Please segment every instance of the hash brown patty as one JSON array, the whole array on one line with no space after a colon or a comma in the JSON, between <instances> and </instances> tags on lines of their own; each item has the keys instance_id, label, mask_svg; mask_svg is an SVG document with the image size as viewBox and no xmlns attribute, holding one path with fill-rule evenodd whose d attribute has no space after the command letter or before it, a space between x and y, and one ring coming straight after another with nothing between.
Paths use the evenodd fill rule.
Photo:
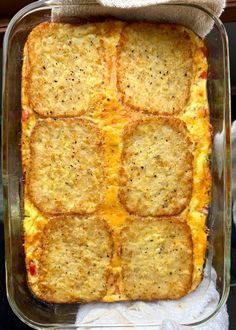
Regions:
<instances>
[{"instance_id":1,"label":"hash brown patty","mask_svg":"<svg viewBox=\"0 0 236 330\"><path fill-rule=\"evenodd\" d=\"M185 295L191 287L192 282L193 262L193 251L191 233L189 226L185 223L181 223L178 219L139 218L134 217L127 220L126 224L121 233L121 259L124 288L125 293L129 299L133 300L178 299Z\"/></svg>"},{"instance_id":2,"label":"hash brown patty","mask_svg":"<svg viewBox=\"0 0 236 330\"><path fill-rule=\"evenodd\" d=\"M34 294L42 300L55 303L68 303L86 301L93 301L100 300L106 294L108 277L110 272L110 264L112 256L112 240L109 228L105 222L97 217L89 216L82 217L71 215L50 218L42 234L41 243L38 249L39 259L34 261L36 265L36 280L31 287Z\"/></svg>"},{"instance_id":3,"label":"hash brown patty","mask_svg":"<svg viewBox=\"0 0 236 330\"><path fill-rule=\"evenodd\" d=\"M24 55L25 58L24 65L28 67L23 69L23 93L25 93L33 110L44 117L67 117L78 116L93 109L94 105L98 102L101 97L101 92L104 81L104 72L106 72L106 67L101 38L96 24L89 24L75 25L60 23L42 23L33 29L28 38L25 46Z\"/></svg>"},{"instance_id":4,"label":"hash brown patty","mask_svg":"<svg viewBox=\"0 0 236 330\"><path fill-rule=\"evenodd\" d=\"M145 216L172 216L181 212L188 204L190 200L192 192L193 161L192 146L185 124L177 118L159 117L135 121L126 127L123 138L122 164L120 174L120 187L119 196L122 203L129 212L133 214Z\"/></svg>"},{"instance_id":5,"label":"hash brown patty","mask_svg":"<svg viewBox=\"0 0 236 330\"><path fill-rule=\"evenodd\" d=\"M84 214L94 212L103 199L104 189L103 154L103 137L98 128L92 123L84 119L51 119L47 119L38 121L31 135L30 148L30 164L29 175L27 181L29 195L33 203L37 206L40 211L51 214L74 213Z\"/></svg>"},{"instance_id":6,"label":"hash brown patty","mask_svg":"<svg viewBox=\"0 0 236 330\"><path fill-rule=\"evenodd\" d=\"M173 25L142 22L128 23L122 31L118 49L117 68L117 79L118 87L122 101L133 109L150 113L170 115L177 114L181 111L186 104L189 98L192 75L193 60L192 59L192 44L188 32L182 27Z\"/></svg>"}]
</instances>

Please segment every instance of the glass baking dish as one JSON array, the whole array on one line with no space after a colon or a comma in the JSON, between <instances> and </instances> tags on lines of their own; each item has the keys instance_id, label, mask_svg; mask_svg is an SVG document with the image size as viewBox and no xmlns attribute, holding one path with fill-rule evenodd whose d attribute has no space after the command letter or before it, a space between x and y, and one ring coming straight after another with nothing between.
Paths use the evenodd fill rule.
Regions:
<instances>
[{"instance_id":1,"label":"glass baking dish","mask_svg":"<svg viewBox=\"0 0 236 330\"><path fill-rule=\"evenodd\" d=\"M27 287L24 260L22 223L22 177L20 143L21 119L21 74L23 47L27 36L34 26L44 21L50 21L52 12L63 10L66 16L60 16L61 21L72 22L83 16L85 12L92 13L96 10L100 15L109 14L109 8L104 9L94 1L82 1L78 4L66 5L59 1L36 1L19 11L11 21L6 32L4 41L3 70L3 175L6 267L6 281L8 300L13 310L20 319L35 329L69 329L92 328L87 324L76 324L76 317L80 310L80 304L62 305L51 305L38 302L32 295ZM206 10L198 6L191 6L180 2L175 4L159 5L160 11L171 10L178 10L184 7L190 8L197 16L199 13L212 22L213 28L205 39L209 53L208 57L209 65L208 94L211 122L213 129L213 148L211 164L213 182L211 210L208 220L209 238L207 257L208 266L212 264L217 274L217 288L220 299L214 311L199 321L188 325L194 326L204 324L215 315L226 301L229 289L231 210L231 180L230 101L229 66L228 45L227 36L223 25L219 19ZM127 19L132 16L132 10L124 11L118 9L116 17ZM102 327L112 328L117 327L130 328L128 324L108 324ZM137 327L154 327L159 324L136 324ZM140 9L140 17L142 16L142 9ZM67 13L74 13L72 16ZM139 9L135 9L137 14Z\"/></svg>"}]
</instances>

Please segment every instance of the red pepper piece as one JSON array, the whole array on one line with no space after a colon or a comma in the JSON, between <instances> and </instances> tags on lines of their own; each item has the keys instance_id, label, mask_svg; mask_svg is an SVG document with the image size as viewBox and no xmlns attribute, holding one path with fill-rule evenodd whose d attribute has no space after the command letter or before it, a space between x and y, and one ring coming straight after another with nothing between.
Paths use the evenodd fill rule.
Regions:
<instances>
[{"instance_id":1,"label":"red pepper piece","mask_svg":"<svg viewBox=\"0 0 236 330\"><path fill-rule=\"evenodd\" d=\"M31 260L29 263L29 271L32 276L36 275L36 268L35 263Z\"/></svg>"},{"instance_id":2,"label":"red pepper piece","mask_svg":"<svg viewBox=\"0 0 236 330\"><path fill-rule=\"evenodd\" d=\"M207 71L203 71L200 75L200 78L205 79L207 79Z\"/></svg>"},{"instance_id":3,"label":"red pepper piece","mask_svg":"<svg viewBox=\"0 0 236 330\"><path fill-rule=\"evenodd\" d=\"M29 117L29 112L27 110L23 110L22 113L22 118L21 116L22 122L26 121Z\"/></svg>"}]
</instances>

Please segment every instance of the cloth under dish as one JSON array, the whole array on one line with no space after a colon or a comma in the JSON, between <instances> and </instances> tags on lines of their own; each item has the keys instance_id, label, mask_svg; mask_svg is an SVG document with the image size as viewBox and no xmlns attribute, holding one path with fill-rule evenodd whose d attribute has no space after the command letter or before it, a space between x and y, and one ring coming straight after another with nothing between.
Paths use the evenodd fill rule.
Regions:
<instances>
[{"instance_id":1,"label":"cloth under dish","mask_svg":"<svg viewBox=\"0 0 236 330\"><path fill-rule=\"evenodd\" d=\"M81 17L102 16L113 16L117 18L129 20L132 19L142 19L154 21L178 23L190 28L192 30L197 34L202 37L206 36L213 27L214 21L206 14L202 11L199 11L195 8L180 6L168 6L168 4L175 4L179 2L176 0L97 0L104 6L88 6L84 0L61 0L61 3L70 5L71 4L78 4L81 6L77 7L69 6L57 7L52 10L52 21L59 21L62 19L74 17L79 15ZM215 15L219 17L221 14L225 6L225 0L203 0L199 1L193 0L187 0L183 3L190 5L197 5L207 9Z\"/></svg>"},{"instance_id":2,"label":"cloth under dish","mask_svg":"<svg viewBox=\"0 0 236 330\"><path fill-rule=\"evenodd\" d=\"M178 325L183 323L187 324L199 321L210 315L215 309L219 300L219 294L216 288L216 273L214 269L206 265L203 280L199 286L195 291L176 301L139 302L107 303L93 303L81 305L77 317L76 324L80 325L79 329L83 329L83 325L90 326L92 330L95 325L97 330L101 330L103 325L127 325L118 329L135 329L134 324L146 325L141 329L170 330L185 330L189 329L210 330L228 330L228 316L225 305L221 310L214 318L205 325L196 328ZM149 327L153 324L162 324L157 327Z\"/></svg>"}]
</instances>

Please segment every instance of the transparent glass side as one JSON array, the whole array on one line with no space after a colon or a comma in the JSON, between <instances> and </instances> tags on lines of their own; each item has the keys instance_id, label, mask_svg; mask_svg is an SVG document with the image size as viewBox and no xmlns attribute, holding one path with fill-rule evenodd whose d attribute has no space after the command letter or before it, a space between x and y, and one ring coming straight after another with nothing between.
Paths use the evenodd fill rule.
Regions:
<instances>
[{"instance_id":1,"label":"transparent glass side","mask_svg":"<svg viewBox=\"0 0 236 330\"><path fill-rule=\"evenodd\" d=\"M34 26L43 21L51 21L51 8L59 7L56 2L48 1L49 2L40 1L30 5L18 13L11 23L5 36L4 45L3 92L3 170L6 259L7 292L10 305L19 318L34 328L61 328L72 329L79 328L79 324L75 326L76 315L80 312L79 304L67 305L54 305L44 304L33 298L27 286L24 262L22 221L22 177L20 147L21 115L21 101L20 103L22 57L23 47L28 34ZM211 262L217 273L217 288L220 295L220 301L215 311L205 319L195 324L204 323L213 316L226 301L229 289L229 265L231 209L231 181L230 132L229 73L227 36L221 22L210 14L196 6L191 6L192 10L196 10L196 16L199 10L214 21L214 27L205 40L209 53L209 69L208 92L209 102L213 132L213 149L211 163L213 183L211 210L208 222L209 236L208 260ZM86 1L83 6L99 6L92 1ZM107 324L108 328L125 326L123 324L115 325ZM179 9L183 4L165 6ZM80 6L76 5L77 11L80 12ZM157 324L147 324L150 328ZM83 324L83 328L87 327Z\"/></svg>"},{"instance_id":2,"label":"transparent glass side","mask_svg":"<svg viewBox=\"0 0 236 330\"><path fill-rule=\"evenodd\" d=\"M231 152L230 131L231 119L230 114L229 81L228 60L226 52L227 38L225 41L225 48L222 42L226 35L220 35L216 29L213 29L207 37L205 41L207 45L209 52L208 60L209 64L208 97L211 114L211 120L213 131L213 149L211 162L213 183L212 195L211 220L210 228L212 236L210 240L213 245L213 257L212 264L216 271L217 275L217 288L223 301L224 295L228 295L229 285L229 274L230 252L229 254L230 240L231 208ZM224 65L227 60L227 66ZM224 257L224 262L221 261Z\"/></svg>"}]
</instances>

